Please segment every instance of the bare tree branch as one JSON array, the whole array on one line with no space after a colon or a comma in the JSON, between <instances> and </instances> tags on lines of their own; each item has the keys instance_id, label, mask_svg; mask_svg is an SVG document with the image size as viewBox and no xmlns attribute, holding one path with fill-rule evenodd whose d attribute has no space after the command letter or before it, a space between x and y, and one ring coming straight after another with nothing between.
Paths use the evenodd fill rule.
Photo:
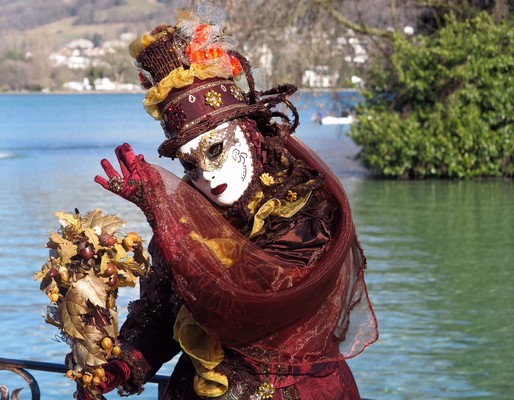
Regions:
<instances>
[{"instance_id":1,"label":"bare tree branch","mask_svg":"<svg viewBox=\"0 0 514 400\"><path fill-rule=\"evenodd\" d=\"M392 39L393 35L391 31L380 29L374 28L361 24L357 24L351 21L345 17L337 10L332 5L330 0L312 0L313 3L321 7L339 23L344 26L356 32L367 35L372 36L377 36L382 37L388 39Z\"/></svg>"}]
</instances>

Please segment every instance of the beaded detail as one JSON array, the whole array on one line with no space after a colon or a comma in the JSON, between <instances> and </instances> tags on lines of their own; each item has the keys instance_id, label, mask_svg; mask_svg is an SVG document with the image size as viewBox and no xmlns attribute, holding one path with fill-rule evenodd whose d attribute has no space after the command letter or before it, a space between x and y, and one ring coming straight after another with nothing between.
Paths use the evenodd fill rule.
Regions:
<instances>
[{"instance_id":1,"label":"beaded detail","mask_svg":"<svg viewBox=\"0 0 514 400\"><path fill-rule=\"evenodd\" d=\"M242 101L244 100L244 96L241 90L238 86L231 86L230 89L230 91L233 97L240 101Z\"/></svg>"},{"instance_id":2,"label":"beaded detail","mask_svg":"<svg viewBox=\"0 0 514 400\"><path fill-rule=\"evenodd\" d=\"M272 399L274 397L275 391L276 390L273 384L269 382L264 382L259 386L257 394L258 394L260 400L268 399Z\"/></svg>"},{"instance_id":3,"label":"beaded detail","mask_svg":"<svg viewBox=\"0 0 514 400\"><path fill-rule=\"evenodd\" d=\"M205 100L206 104L214 108L219 108L223 103L221 96L221 94L213 90L210 90L209 92L205 94Z\"/></svg>"},{"instance_id":4,"label":"beaded detail","mask_svg":"<svg viewBox=\"0 0 514 400\"><path fill-rule=\"evenodd\" d=\"M174 133L180 130L184 127L185 123L187 117L185 113L180 107L175 104L171 103L162 114L163 118L161 122L166 136L167 138L171 138ZM193 95L189 96L194 99Z\"/></svg>"},{"instance_id":5,"label":"beaded detail","mask_svg":"<svg viewBox=\"0 0 514 400\"><path fill-rule=\"evenodd\" d=\"M132 381L126 384L122 387L118 389L118 394L121 396L125 395L125 393L130 394L141 394L144 390L144 384L146 380L147 371L145 369L143 365L144 361L135 356L131 351L123 350L119 358L120 359L130 366L132 374Z\"/></svg>"}]
</instances>

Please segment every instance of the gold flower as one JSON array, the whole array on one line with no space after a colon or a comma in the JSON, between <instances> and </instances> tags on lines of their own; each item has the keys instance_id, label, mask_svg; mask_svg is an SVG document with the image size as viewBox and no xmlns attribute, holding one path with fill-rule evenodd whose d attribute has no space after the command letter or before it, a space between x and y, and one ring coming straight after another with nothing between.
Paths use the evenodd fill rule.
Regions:
<instances>
[{"instance_id":1,"label":"gold flower","mask_svg":"<svg viewBox=\"0 0 514 400\"><path fill-rule=\"evenodd\" d=\"M240 89L236 86L231 86L230 89L230 91L234 98L235 98L240 101L244 100L244 96Z\"/></svg>"},{"instance_id":2,"label":"gold flower","mask_svg":"<svg viewBox=\"0 0 514 400\"><path fill-rule=\"evenodd\" d=\"M289 189L286 198L289 202L293 202L297 200L297 193L290 190Z\"/></svg>"},{"instance_id":3,"label":"gold flower","mask_svg":"<svg viewBox=\"0 0 514 400\"><path fill-rule=\"evenodd\" d=\"M275 388L273 384L268 382L264 382L259 386L258 391L259 399L263 400L266 399L270 399L274 398Z\"/></svg>"},{"instance_id":4,"label":"gold flower","mask_svg":"<svg viewBox=\"0 0 514 400\"><path fill-rule=\"evenodd\" d=\"M221 98L221 94L213 90L212 90L205 94L205 100L206 104L214 108L216 108L220 107L223 103Z\"/></svg>"},{"instance_id":5,"label":"gold flower","mask_svg":"<svg viewBox=\"0 0 514 400\"><path fill-rule=\"evenodd\" d=\"M261 182L266 186L270 186L274 184L275 183L275 179L268 173L263 173L260 177Z\"/></svg>"}]
</instances>

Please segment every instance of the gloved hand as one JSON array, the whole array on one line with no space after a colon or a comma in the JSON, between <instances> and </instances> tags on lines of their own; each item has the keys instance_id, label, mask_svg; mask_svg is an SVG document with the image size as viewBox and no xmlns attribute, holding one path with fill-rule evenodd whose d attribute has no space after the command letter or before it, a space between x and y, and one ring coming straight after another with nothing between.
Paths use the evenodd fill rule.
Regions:
<instances>
[{"instance_id":1,"label":"gloved hand","mask_svg":"<svg viewBox=\"0 0 514 400\"><path fill-rule=\"evenodd\" d=\"M120 167L123 176L121 176L107 159L102 159L101 164L108 178L108 180L101 176L96 176L95 181L108 190L137 205L138 207L143 208L144 198L144 193L141 178L138 172L138 167L145 162L143 155L136 155L130 145L126 143L117 147L115 151Z\"/></svg>"},{"instance_id":2,"label":"gloved hand","mask_svg":"<svg viewBox=\"0 0 514 400\"><path fill-rule=\"evenodd\" d=\"M76 398L79 400L88 400L105 399L101 395L109 392L129 381L132 377L132 374L130 366L122 360L113 360L102 365L105 375L99 384L92 384L86 388L84 385L82 380L77 380L77 387ZM73 357L71 353L66 356L66 364L70 370L74 368ZM96 393L99 395L95 397L92 393Z\"/></svg>"}]
</instances>

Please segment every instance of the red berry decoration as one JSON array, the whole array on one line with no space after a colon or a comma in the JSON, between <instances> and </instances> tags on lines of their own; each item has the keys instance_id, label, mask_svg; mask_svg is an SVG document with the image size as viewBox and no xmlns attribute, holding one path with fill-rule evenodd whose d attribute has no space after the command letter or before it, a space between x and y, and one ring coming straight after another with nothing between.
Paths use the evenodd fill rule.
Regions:
<instances>
[{"instance_id":1,"label":"red berry decoration","mask_svg":"<svg viewBox=\"0 0 514 400\"><path fill-rule=\"evenodd\" d=\"M109 263L106 268L105 273L106 275L111 276L116 272L116 266L114 264L110 263Z\"/></svg>"},{"instance_id":2,"label":"red berry decoration","mask_svg":"<svg viewBox=\"0 0 514 400\"><path fill-rule=\"evenodd\" d=\"M92 246L88 245L86 245L82 250L81 248L80 253L82 257L86 259L90 259L92 258L94 254Z\"/></svg>"},{"instance_id":3,"label":"red berry decoration","mask_svg":"<svg viewBox=\"0 0 514 400\"><path fill-rule=\"evenodd\" d=\"M115 238L111 235L106 233L99 235L99 241L102 246L105 246L112 247L116 242Z\"/></svg>"},{"instance_id":4,"label":"red berry decoration","mask_svg":"<svg viewBox=\"0 0 514 400\"><path fill-rule=\"evenodd\" d=\"M110 276L108 280L108 285L111 286L111 287L116 285L118 280L117 274L113 274L115 275Z\"/></svg>"},{"instance_id":5,"label":"red berry decoration","mask_svg":"<svg viewBox=\"0 0 514 400\"><path fill-rule=\"evenodd\" d=\"M50 267L49 273L50 277L55 278L58 276L59 276L59 272L58 268L52 267L51 269Z\"/></svg>"}]
</instances>

